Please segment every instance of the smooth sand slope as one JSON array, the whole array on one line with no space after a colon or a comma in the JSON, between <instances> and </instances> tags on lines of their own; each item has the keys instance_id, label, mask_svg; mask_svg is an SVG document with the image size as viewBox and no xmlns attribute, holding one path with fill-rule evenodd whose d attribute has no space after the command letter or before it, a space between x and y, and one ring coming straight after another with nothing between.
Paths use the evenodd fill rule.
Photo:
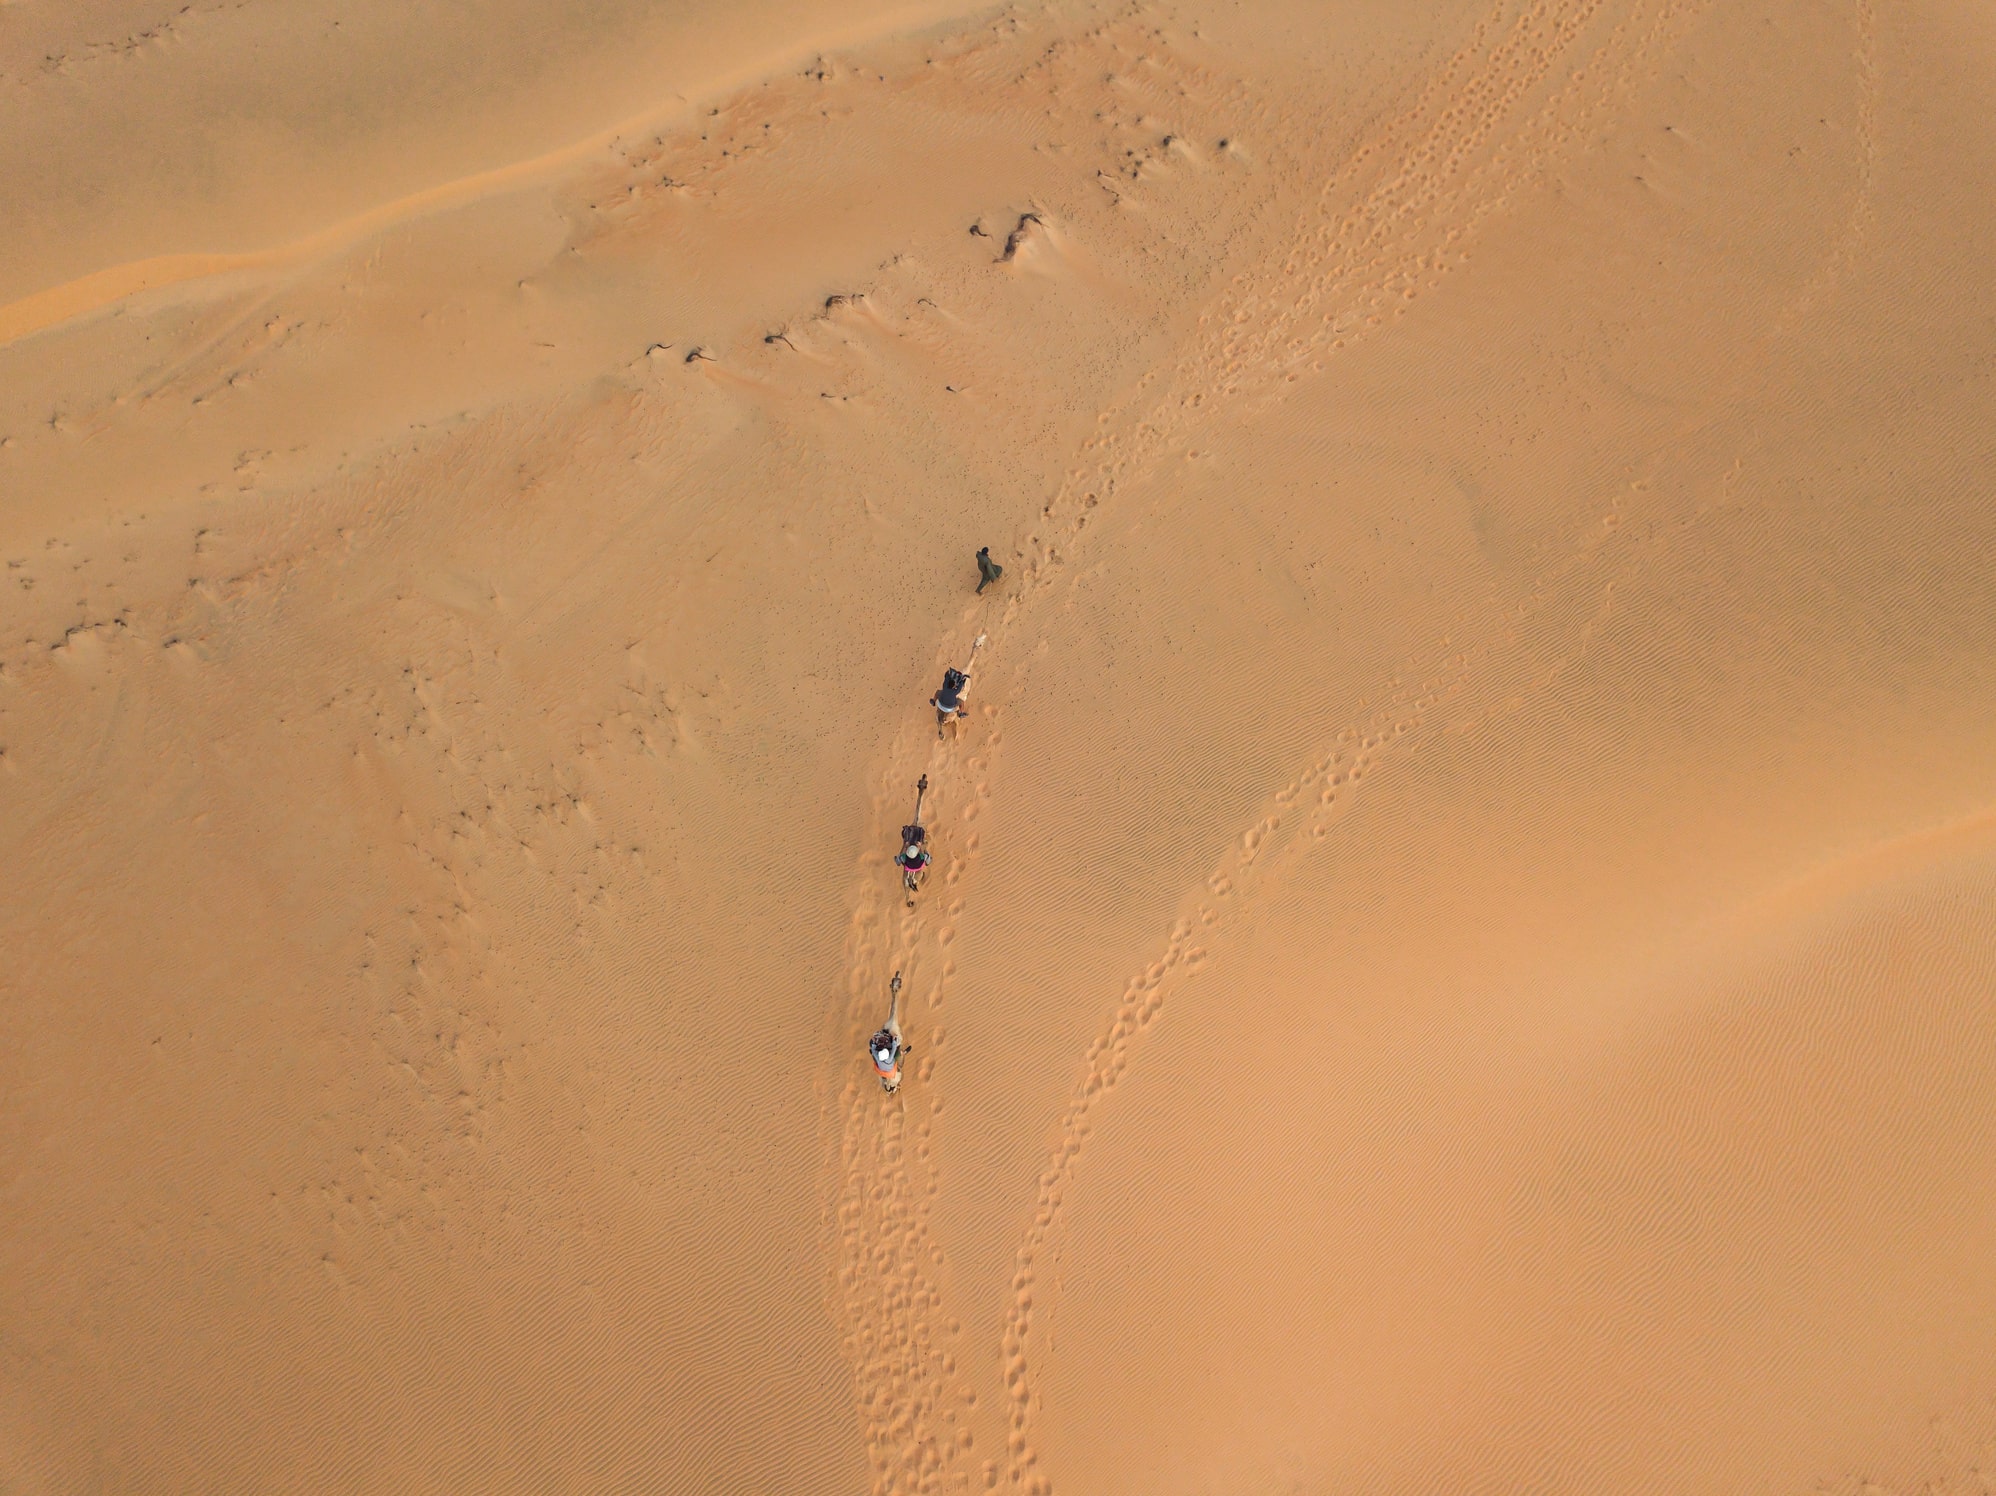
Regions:
<instances>
[{"instance_id":1,"label":"smooth sand slope","mask_svg":"<svg viewBox=\"0 0 1996 1496\"><path fill-rule=\"evenodd\" d=\"M12 208L0 304L0 1489L1123 1493L1986 1492L1996 1462L1996 135L1996 22L1966 0L1442 0L1019 6L174 4L0 4L0 179ZM938 868L910 908L887 859L924 772ZM898 969L913 1063L889 1100L860 1053ZM967 727L940 740L924 699L982 632ZM1008 570L973 597L980 543Z\"/></svg>"}]
</instances>

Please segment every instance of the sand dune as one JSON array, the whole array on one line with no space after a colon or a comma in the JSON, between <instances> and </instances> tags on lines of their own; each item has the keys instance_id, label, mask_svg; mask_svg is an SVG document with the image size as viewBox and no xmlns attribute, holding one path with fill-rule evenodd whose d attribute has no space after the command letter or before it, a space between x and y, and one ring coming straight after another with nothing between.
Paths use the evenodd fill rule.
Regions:
<instances>
[{"instance_id":1,"label":"sand dune","mask_svg":"<svg viewBox=\"0 0 1996 1496\"><path fill-rule=\"evenodd\" d=\"M0 1222L0 1489L1980 1492L1996 1455L1996 1127L1996 515L1983 494L1996 348L1990 236L1996 34L1972 5L1608 0L973 6L188 6L0 7L0 164L19 230L0 274ZM900 970L911 1063L888 1099L861 1052ZM938 865L911 905L889 861L921 775ZM941 735L924 700L980 635L964 727ZM1007 570L975 595L979 544Z\"/></svg>"}]
</instances>

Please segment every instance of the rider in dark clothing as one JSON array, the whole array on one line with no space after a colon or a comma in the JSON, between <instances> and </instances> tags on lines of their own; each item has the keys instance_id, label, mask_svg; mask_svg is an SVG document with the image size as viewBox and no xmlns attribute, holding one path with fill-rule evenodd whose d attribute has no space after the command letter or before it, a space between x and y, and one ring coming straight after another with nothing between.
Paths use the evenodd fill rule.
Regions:
<instances>
[{"instance_id":1,"label":"rider in dark clothing","mask_svg":"<svg viewBox=\"0 0 1996 1496\"><path fill-rule=\"evenodd\" d=\"M965 672L952 668L946 669L942 687L931 700L938 713L938 731L954 717L967 714L962 700L970 679Z\"/></svg>"},{"instance_id":2,"label":"rider in dark clothing","mask_svg":"<svg viewBox=\"0 0 1996 1496\"><path fill-rule=\"evenodd\" d=\"M902 829L903 846L894 859L895 863L907 873L919 875L929 867L932 859L930 853L923 844L925 840L925 829L919 825L909 825Z\"/></svg>"}]
</instances>

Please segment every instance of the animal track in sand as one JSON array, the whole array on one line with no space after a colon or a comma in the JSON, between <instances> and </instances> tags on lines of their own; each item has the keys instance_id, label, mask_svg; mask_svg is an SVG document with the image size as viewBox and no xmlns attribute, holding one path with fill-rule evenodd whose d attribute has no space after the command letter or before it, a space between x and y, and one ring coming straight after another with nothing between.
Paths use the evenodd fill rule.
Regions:
<instances>
[{"instance_id":1,"label":"animal track in sand","mask_svg":"<svg viewBox=\"0 0 1996 1496\"><path fill-rule=\"evenodd\" d=\"M932 1086L948 1036L935 1026L916 1038L915 1082L884 1099L866 1077L849 1075L839 1094L841 1145L840 1193L835 1208L838 1316L855 1383L878 1491L939 1491L947 1471L970 1457L975 1438L963 1423L977 1397L957 1372L956 1323L944 1321L936 1271L944 1260L928 1229L929 1203L940 1190L930 1155L934 1122L944 1103ZM944 923L925 941L922 902L911 911L884 893L883 854L867 858L848 948L848 1004L840 1038L844 1055L878 1022L886 971L901 969L915 976L934 965L935 978L911 982L904 995L904 1022L910 1030L944 1010L958 967L948 955L966 900L953 892L943 906ZM940 787L967 751L955 740L936 741L923 734L903 734L873 816L885 837L903 803L904 786L924 771ZM944 888L953 889L979 850L972 833L958 847L936 846ZM957 817L966 822L989 791L979 783ZM978 753L988 753L1000 737L996 728L985 728ZM933 821L946 824L940 804Z\"/></svg>"},{"instance_id":2,"label":"animal track in sand","mask_svg":"<svg viewBox=\"0 0 1996 1496\"><path fill-rule=\"evenodd\" d=\"M946 1007L958 969L950 953L966 909L962 879L981 857L979 811L991 793L991 766L1003 740L1002 724L988 704L955 736L935 739L923 718L893 739L873 803L873 845L884 849L903 807L906 785L926 771L940 791L934 824L953 829L937 846L942 922L931 929L928 900L911 909L886 906L884 852L863 858L848 941L848 999L837 1041L842 1061L878 1021L886 978L897 967L918 976L904 992L904 1021L917 1028L915 1083L884 1100L865 1073L846 1065L834 1100L839 1114L840 1165L829 1215L836 1271L834 1313L841 1326L878 1491L925 1491L996 1483L1001 1464L994 1451L979 1451L967 1422L978 1397L958 1372L958 1323L944 1314L938 1282L944 1259L928 1228L928 1207L940 1188L929 1152L936 1118L944 1112L945 1036L933 1030L924 1044L918 1027ZM809 322L786 328L794 350L815 358L814 344L851 336L839 323L858 316L886 328L869 301L864 308L830 307ZM929 316L887 328L897 336L936 337L947 331L947 316L921 297ZM1064 44L1059 55L1030 63L1027 75L1089 65ZM1016 257L1045 227L1021 217L1011 239ZM1112 50L1122 43L1104 26L1084 40Z\"/></svg>"},{"instance_id":3,"label":"animal track in sand","mask_svg":"<svg viewBox=\"0 0 1996 1496\"><path fill-rule=\"evenodd\" d=\"M1463 259L1463 238L1514 197L1556 151L1570 147L1697 4L1632 5L1588 58L1538 109L1500 138L1500 128L1525 107L1602 11L1600 0L1580 0L1563 7L1542 0L1520 7L1498 4L1404 114L1359 148L1319 199L1320 222L1304 221L1278 275L1264 281L1246 274L1204 323L1211 328L1154 393L1143 385L1118 413L1104 413L1094 466L1074 469L1041 516L1057 523L1022 569L1025 584L1009 599L1004 621L1011 625L1059 578L1094 509L1175 446L1218 397L1255 400L1278 397L1298 364L1378 326ZM1061 1215L1074 1164L1097 1101L1121 1079L1135 1039L1156 1019L1169 981L1204 964L1210 948L1248 897L1251 876L1283 828L1282 855L1295 856L1324 840L1345 803L1338 790L1362 781L1386 747L1403 739L1433 703L1460 690L1468 678L1467 658L1457 653L1448 674L1397 694L1342 766L1334 749L1277 794L1206 882L1207 896L1174 923L1163 955L1130 982L1108 1026L1091 1047L1018 1255L1002 1355L1009 1401L1008 1455L1012 1483L1041 1496L1052 1490L1029 1436L1035 1400L1028 1367L1035 1276L1041 1249ZM1323 212L1375 162L1391 162L1341 215ZM1312 805L1299 822L1289 810L1300 799Z\"/></svg>"},{"instance_id":4,"label":"animal track in sand","mask_svg":"<svg viewBox=\"0 0 1996 1496\"><path fill-rule=\"evenodd\" d=\"M1028 1370L1035 1301L1044 1246L1062 1218L1078 1157L1093 1126L1094 1108L1117 1086L1129 1066L1136 1040L1156 1021L1171 989L1209 963L1216 942L1225 938L1272 864L1296 860L1324 839L1350 806L1350 795L1338 792L1377 762L1389 738L1348 728L1335 745L1266 801L1262 812L1230 847L1204 883L1203 892L1173 921L1162 953L1129 980L1109 1022L1085 1054L1083 1072L1059 1128L1059 1139L1042 1174L1029 1223L1017 1254L1001 1350L1008 1400L1007 1452L1011 1481L1025 1491L1045 1493L1053 1487L1041 1471L1030 1431L1036 1398ZM1420 721L1411 703L1418 696L1432 703L1460 689L1466 676L1450 682L1430 682L1373 714L1372 723L1399 729Z\"/></svg>"},{"instance_id":5,"label":"animal track in sand","mask_svg":"<svg viewBox=\"0 0 1996 1496\"><path fill-rule=\"evenodd\" d=\"M1613 22L1600 21L1609 0L1502 0L1403 112L1372 132L1336 167L1269 272L1242 272L1200 321L1202 330L1182 357L1099 418L1098 432L1042 511L1043 524L990 631L997 647L1071 569L1095 511L1182 442L1219 404L1274 399L1315 360L1382 325L1463 260L1470 235L1588 129L1694 3L1632 4ZM923 1103L905 1091L885 1107L856 1079L841 1091L843 1149L838 1252L842 1312L878 1489L930 1490L970 1480L968 1433L950 1427L974 1395L947 1368L931 1318L940 1309L925 1210L937 1187L925 1151L942 1097L924 1086L928 1114L913 1126L921 1184L910 1175L907 1117ZM1382 753L1417 728L1426 709L1463 688L1471 660L1441 645L1447 668L1401 692L1273 795L1172 926L1163 954L1130 981L1108 1025L1089 1050L1018 1254L1002 1351L1008 1406L1006 1466L1014 1484L1039 1493L1051 1490L1030 1439L1035 1397L1029 1372L1035 1281L1041 1249L1059 1219L1094 1107L1125 1073L1135 1040L1155 1020L1171 987L1206 962L1272 861L1298 857L1324 839ZM890 943L882 940L876 869L864 873L849 945L849 1040L874 1023L887 970L914 965L920 927L909 919ZM891 744L873 818L885 828L905 785L925 766L941 784L960 750L908 727ZM970 838L943 874L951 889L976 847ZM1007 243L1015 250L1038 225L1022 217ZM989 777L979 769L972 794L987 798ZM994 761L997 737L991 730L979 758ZM1591 54L1576 56L1592 31L1604 31ZM982 1478L994 1483L998 1466L983 1459Z\"/></svg>"},{"instance_id":6,"label":"animal track in sand","mask_svg":"<svg viewBox=\"0 0 1996 1496\"><path fill-rule=\"evenodd\" d=\"M1551 83L1558 65L1576 52L1607 0L1536 0L1521 7L1501 2L1476 25L1469 40L1435 75L1408 109L1364 140L1329 178L1270 275L1243 272L1200 323L1206 331L1171 369L1141 383L1119 407L1100 416L1101 431L1084 446L1085 464L1070 470L1041 515L1056 525L1035 535L1005 619L1012 622L1031 591L1054 584L1094 510L1176 446L1216 399L1275 399L1303 368L1381 327L1465 259L1471 234L1539 177L1556 154L1579 143L1598 115L1626 90L1641 64L1708 0L1637 0L1562 85Z\"/></svg>"}]
</instances>

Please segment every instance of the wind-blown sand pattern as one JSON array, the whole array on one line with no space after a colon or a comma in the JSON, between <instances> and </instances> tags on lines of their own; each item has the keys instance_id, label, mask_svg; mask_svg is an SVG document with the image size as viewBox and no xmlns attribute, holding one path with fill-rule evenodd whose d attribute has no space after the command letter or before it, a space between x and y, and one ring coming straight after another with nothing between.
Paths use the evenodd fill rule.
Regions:
<instances>
[{"instance_id":1,"label":"wind-blown sand pattern","mask_svg":"<svg viewBox=\"0 0 1996 1496\"><path fill-rule=\"evenodd\" d=\"M696 6L15 4L0 7L0 174L18 208L0 312L0 1488L1045 1492L1986 1492L1996 1451L1996 518L1986 491L1996 372L1996 26L1956 0L1533 0ZM909 1063L888 1096L862 1053L898 970ZM922 774L936 866L911 902L890 860ZM965 723L940 734L925 699L978 638ZM1006 573L973 595L980 544Z\"/></svg>"}]
</instances>

